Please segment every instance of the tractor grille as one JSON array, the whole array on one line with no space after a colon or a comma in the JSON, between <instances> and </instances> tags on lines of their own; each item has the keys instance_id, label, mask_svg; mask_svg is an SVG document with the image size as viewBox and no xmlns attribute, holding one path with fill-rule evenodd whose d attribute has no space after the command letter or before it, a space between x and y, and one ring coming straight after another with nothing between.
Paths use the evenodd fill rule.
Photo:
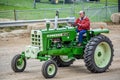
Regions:
<instances>
[{"instance_id":1,"label":"tractor grille","mask_svg":"<svg viewBox=\"0 0 120 80\"><path fill-rule=\"evenodd\" d=\"M39 49L42 49L42 36L41 31L33 30L32 29L31 36L31 42L32 46L39 47Z\"/></svg>"},{"instance_id":2,"label":"tractor grille","mask_svg":"<svg viewBox=\"0 0 120 80\"><path fill-rule=\"evenodd\" d=\"M40 35L36 35L32 34L32 45L35 46L40 46Z\"/></svg>"}]
</instances>

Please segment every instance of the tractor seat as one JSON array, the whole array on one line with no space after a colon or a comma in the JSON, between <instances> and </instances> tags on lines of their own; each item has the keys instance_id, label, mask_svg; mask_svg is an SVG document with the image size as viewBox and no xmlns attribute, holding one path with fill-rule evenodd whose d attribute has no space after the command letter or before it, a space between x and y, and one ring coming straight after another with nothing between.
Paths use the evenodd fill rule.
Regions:
<instances>
[{"instance_id":1,"label":"tractor seat","mask_svg":"<svg viewBox=\"0 0 120 80\"><path fill-rule=\"evenodd\" d=\"M84 32L83 37L86 37L88 35L85 33ZM78 37L79 33L79 31L77 34Z\"/></svg>"},{"instance_id":2,"label":"tractor seat","mask_svg":"<svg viewBox=\"0 0 120 80\"><path fill-rule=\"evenodd\" d=\"M86 37L87 36L86 32L84 35L83 33L83 37Z\"/></svg>"}]
</instances>

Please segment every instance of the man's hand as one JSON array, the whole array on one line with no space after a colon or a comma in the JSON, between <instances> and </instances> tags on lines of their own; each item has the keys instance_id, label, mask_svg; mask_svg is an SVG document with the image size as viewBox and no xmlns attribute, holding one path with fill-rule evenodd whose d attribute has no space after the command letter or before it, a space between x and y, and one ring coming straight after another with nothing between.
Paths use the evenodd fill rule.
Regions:
<instances>
[{"instance_id":1,"label":"man's hand","mask_svg":"<svg viewBox=\"0 0 120 80\"><path fill-rule=\"evenodd\" d=\"M70 22L71 26L77 27L75 26L81 26L81 24L80 23L74 24L76 23L71 23Z\"/></svg>"},{"instance_id":2,"label":"man's hand","mask_svg":"<svg viewBox=\"0 0 120 80\"><path fill-rule=\"evenodd\" d=\"M74 27L79 26L78 24L73 24Z\"/></svg>"},{"instance_id":3,"label":"man's hand","mask_svg":"<svg viewBox=\"0 0 120 80\"><path fill-rule=\"evenodd\" d=\"M81 24L79 23L76 24L79 26L81 26Z\"/></svg>"},{"instance_id":4,"label":"man's hand","mask_svg":"<svg viewBox=\"0 0 120 80\"><path fill-rule=\"evenodd\" d=\"M79 23L75 24L73 24L74 28L76 26L81 26L81 24Z\"/></svg>"},{"instance_id":5,"label":"man's hand","mask_svg":"<svg viewBox=\"0 0 120 80\"><path fill-rule=\"evenodd\" d=\"M70 23L72 27L73 25L73 27L78 26L74 23Z\"/></svg>"}]
</instances>

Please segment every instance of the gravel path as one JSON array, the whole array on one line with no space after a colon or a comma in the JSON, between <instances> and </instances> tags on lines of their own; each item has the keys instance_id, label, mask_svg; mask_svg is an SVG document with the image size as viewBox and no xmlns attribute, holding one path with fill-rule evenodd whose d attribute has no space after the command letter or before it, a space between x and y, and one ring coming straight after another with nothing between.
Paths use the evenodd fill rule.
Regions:
<instances>
[{"instance_id":1,"label":"gravel path","mask_svg":"<svg viewBox=\"0 0 120 80\"><path fill-rule=\"evenodd\" d=\"M42 80L46 79L42 76L41 71L41 67L43 63L38 60L31 59L27 61L27 66L24 72L20 73L14 73L11 69L11 60L13 57L15 55L19 53L24 50L25 50L25 46L29 45L30 41L28 37L26 38L22 38L17 37L13 38L3 39L0 41L0 80ZM110 68L107 72L103 73L99 73L97 74L89 72L84 65L84 64L83 60L77 60L69 67L62 68L58 68L58 72L55 78L51 79L52 80L120 80L120 25L109 25L110 30L111 30L110 34L105 35L107 36L112 40L114 47L114 60Z\"/></svg>"}]
</instances>

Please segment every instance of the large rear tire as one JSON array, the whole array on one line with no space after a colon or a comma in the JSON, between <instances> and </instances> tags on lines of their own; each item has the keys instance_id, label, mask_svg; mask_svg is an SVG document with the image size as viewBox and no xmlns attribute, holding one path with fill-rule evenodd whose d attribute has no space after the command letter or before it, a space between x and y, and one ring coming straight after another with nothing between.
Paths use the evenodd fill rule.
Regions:
<instances>
[{"instance_id":1,"label":"large rear tire","mask_svg":"<svg viewBox=\"0 0 120 80\"><path fill-rule=\"evenodd\" d=\"M86 66L88 70L94 73L101 73L106 71L109 67L110 66L113 59L113 52L114 52L112 43L109 38L103 35L99 35L97 36L96 36L92 38L91 39L88 44L87 43L84 53L85 51L84 57L84 61Z\"/></svg>"},{"instance_id":2,"label":"large rear tire","mask_svg":"<svg viewBox=\"0 0 120 80\"><path fill-rule=\"evenodd\" d=\"M74 61L74 59L69 59L68 56L55 56L51 58L56 62L58 67L69 67Z\"/></svg>"}]
</instances>

